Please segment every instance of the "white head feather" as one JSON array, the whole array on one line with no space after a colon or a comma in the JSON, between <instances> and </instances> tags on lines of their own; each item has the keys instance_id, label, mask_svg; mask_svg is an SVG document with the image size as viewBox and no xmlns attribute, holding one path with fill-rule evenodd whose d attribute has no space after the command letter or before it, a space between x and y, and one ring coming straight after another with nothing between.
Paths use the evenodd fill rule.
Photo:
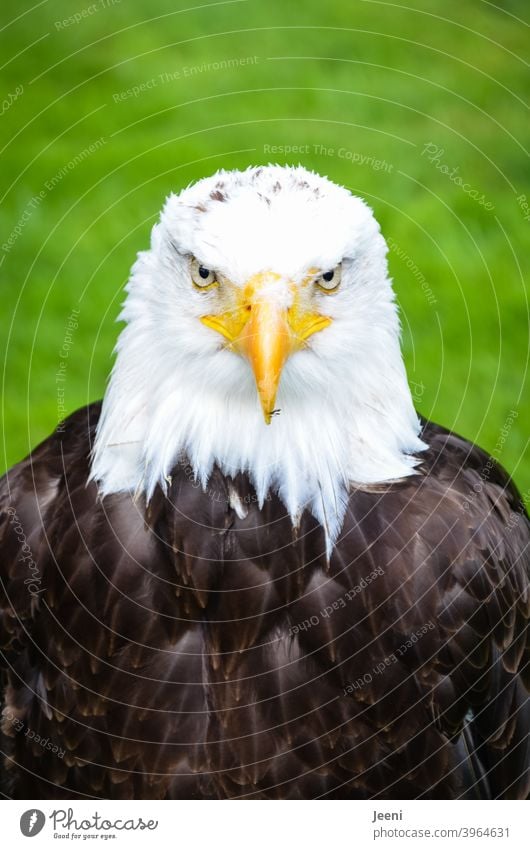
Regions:
<instances>
[{"instance_id":1,"label":"white head feather","mask_svg":"<svg viewBox=\"0 0 530 849\"><path fill-rule=\"evenodd\" d=\"M158 224L153 227L150 249L139 254L127 286L127 297L120 318L127 323L117 343L117 358L105 397L94 448L92 472L102 495L125 490L145 491L148 499L158 483L163 487L176 462L188 462L205 489L214 464L229 476L247 472L261 504L271 490L278 493L296 525L305 508L325 527L330 550L342 526L350 488L391 481L411 474L417 464L414 454L424 449L399 346L400 326L386 261L386 244L369 206L343 188L305 169L270 165L241 172L220 172L167 199ZM333 319L330 326L310 337L305 348L291 355L283 370L276 403L281 412L265 425L251 368L246 360L224 346L221 336L201 323L200 316L215 312L217 292L199 292L189 278L189 255L241 287L257 272L272 271L281 276L277 296L288 302L290 294L281 281L300 281L311 267L326 271L342 263L342 282L333 297L314 292L315 308Z\"/></svg>"}]
</instances>

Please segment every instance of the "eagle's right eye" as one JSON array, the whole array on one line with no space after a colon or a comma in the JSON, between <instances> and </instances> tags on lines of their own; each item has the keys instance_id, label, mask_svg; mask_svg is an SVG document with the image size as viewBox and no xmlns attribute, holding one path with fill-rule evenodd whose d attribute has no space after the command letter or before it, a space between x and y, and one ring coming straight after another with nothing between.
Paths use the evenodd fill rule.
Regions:
<instances>
[{"instance_id":1,"label":"eagle's right eye","mask_svg":"<svg viewBox=\"0 0 530 849\"><path fill-rule=\"evenodd\" d=\"M197 259L193 258L192 257L190 265L190 272L192 280L195 286L200 289L208 289L219 284L218 283L215 272L201 264Z\"/></svg>"}]
</instances>

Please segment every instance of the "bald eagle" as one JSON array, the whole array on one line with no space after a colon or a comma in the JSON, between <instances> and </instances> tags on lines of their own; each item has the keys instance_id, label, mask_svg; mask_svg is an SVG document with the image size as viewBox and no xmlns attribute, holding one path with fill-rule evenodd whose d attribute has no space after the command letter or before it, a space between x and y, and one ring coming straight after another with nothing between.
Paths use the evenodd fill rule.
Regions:
<instances>
[{"instance_id":1,"label":"bald eagle","mask_svg":"<svg viewBox=\"0 0 530 849\"><path fill-rule=\"evenodd\" d=\"M105 398L73 414L0 481L1 617L4 794L16 798L217 798L304 799L523 798L529 794L529 703L530 525L521 498L505 472L476 445L416 415L400 351L399 319L386 261L386 245L369 206L345 189L303 168L272 166L217 173L168 198L147 250L139 254L128 283L116 360Z\"/></svg>"}]
</instances>

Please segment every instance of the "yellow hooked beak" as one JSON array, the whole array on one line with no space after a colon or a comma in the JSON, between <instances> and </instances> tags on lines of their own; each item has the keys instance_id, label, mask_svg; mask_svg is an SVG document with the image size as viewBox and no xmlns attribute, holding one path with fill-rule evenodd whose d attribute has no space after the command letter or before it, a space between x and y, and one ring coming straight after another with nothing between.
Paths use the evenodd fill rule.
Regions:
<instances>
[{"instance_id":1,"label":"yellow hooked beak","mask_svg":"<svg viewBox=\"0 0 530 849\"><path fill-rule=\"evenodd\" d=\"M300 288L290 283L288 289L295 295L289 307L282 305L281 291L278 287L280 276L266 271L252 277L242 291L233 292L236 302L233 307L220 314L202 316L201 320L206 326L217 331L229 341L229 348L245 356L249 361L253 371L265 422L270 424L282 371L285 363L290 354L304 346L305 342L310 336L331 324L332 318L311 311L308 304L302 307L301 290L308 281L303 281Z\"/></svg>"}]
</instances>

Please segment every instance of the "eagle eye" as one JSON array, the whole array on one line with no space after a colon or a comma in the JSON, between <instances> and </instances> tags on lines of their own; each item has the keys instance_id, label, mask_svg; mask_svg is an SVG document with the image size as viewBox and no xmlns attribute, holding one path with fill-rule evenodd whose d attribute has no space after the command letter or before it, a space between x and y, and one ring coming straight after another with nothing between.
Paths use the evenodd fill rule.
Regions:
<instances>
[{"instance_id":1,"label":"eagle eye","mask_svg":"<svg viewBox=\"0 0 530 849\"><path fill-rule=\"evenodd\" d=\"M193 284L200 289L208 289L219 284L218 283L215 272L201 264L197 259L191 257L190 268L190 272Z\"/></svg>"},{"instance_id":2,"label":"eagle eye","mask_svg":"<svg viewBox=\"0 0 530 849\"><path fill-rule=\"evenodd\" d=\"M341 281L341 266L339 265L334 268L320 275L315 281L318 287L325 292L329 293L337 290Z\"/></svg>"}]
</instances>

